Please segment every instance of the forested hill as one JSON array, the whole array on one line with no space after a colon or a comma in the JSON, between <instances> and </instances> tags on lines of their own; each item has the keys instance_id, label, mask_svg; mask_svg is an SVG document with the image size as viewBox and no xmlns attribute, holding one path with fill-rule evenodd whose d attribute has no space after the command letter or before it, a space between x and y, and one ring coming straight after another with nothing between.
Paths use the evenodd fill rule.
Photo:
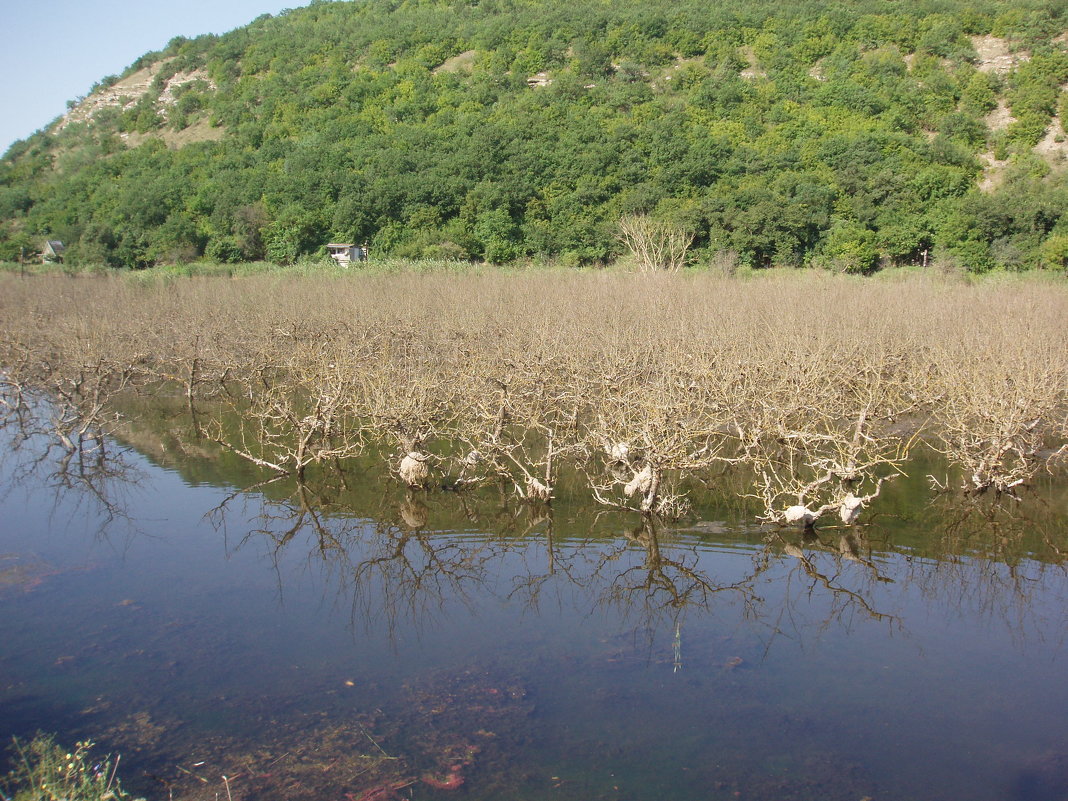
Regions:
<instances>
[{"instance_id":1,"label":"forested hill","mask_svg":"<svg viewBox=\"0 0 1068 801\"><path fill-rule=\"evenodd\" d=\"M751 266L824 264L857 271L936 258L969 270L1065 267L1068 262L1068 3L1031 0L717 2L713 0L357 0L321 3L258 20L226 35L172 40L164 51L144 55L122 76L105 77L66 117L9 150L0 163L0 260L55 238L68 244L68 262L134 267L196 259L292 261L332 241L369 242L377 253L503 261L545 255L576 264L610 259L619 252L618 223L623 215L645 213L693 232L697 260L725 253Z\"/></svg>"}]
</instances>

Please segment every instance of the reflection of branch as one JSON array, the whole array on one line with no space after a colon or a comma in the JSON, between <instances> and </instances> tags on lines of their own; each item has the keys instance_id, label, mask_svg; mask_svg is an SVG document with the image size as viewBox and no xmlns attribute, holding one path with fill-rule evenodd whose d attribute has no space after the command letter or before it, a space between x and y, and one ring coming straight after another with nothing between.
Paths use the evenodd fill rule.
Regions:
<instances>
[{"instance_id":1,"label":"reflection of branch","mask_svg":"<svg viewBox=\"0 0 1068 801\"><path fill-rule=\"evenodd\" d=\"M946 552L957 554L964 552L986 552L1007 562L1014 562L1037 556L1043 561L1064 562L1064 554L1055 542L1063 530L1063 518L1040 496L1029 497L1027 505L1007 495L990 495L986 496L945 494L936 498L927 506L936 529L941 535L939 558ZM1026 542L1037 535L1050 550L1044 554L1039 554Z\"/></svg>"},{"instance_id":2,"label":"reflection of branch","mask_svg":"<svg viewBox=\"0 0 1068 801\"><path fill-rule=\"evenodd\" d=\"M739 593L745 603L750 610L758 599L753 589L753 580L762 569L740 581L720 585L696 568L700 555L692 551L693 561L688 565L680 551L678 557L665 556L662 550L655 523L652 518L645 518L635 529L623 532L626 540L645 549L645 559L642 565L623 570L613 583L621 597L631 594L642 593L647 601L652 601L665 594L668 598L664 605L676 608L692 604L706 605L711 595L723 592ZM639 575L637 582L628 585L627 579L631 575Z\"/></svg>"},{"instance_id":3,"label":"reflection of branch","mask_svg":"<svg viewBox=\"0 0 1068 801\"><path fill-rule=\"evenodd\" d=\"M835 596L845 596L857 604L872 618L879 621L900 622L896 616L877 612L861 594L834 583L834 579L817 571L811 561L802 555L799 560L807 575L820 583Z\"/></svg>"},{"instance_id":4,"label":"reflection of branch","mask_svg":"<svg viewBox=\"0 0 1068 801\"><path fill-rule=\"evenodd\" d=\"M456 603L472 609L476 598L488 595L536 609L554 592L557 601L568 588L576 591L571 597L586 610L612 606L624 617L640 615L654 631L665 617L675 620L682 609L711 609L715 598L740 602L745 616L775 631L798 611L800 599L789 588L792 576L800 576L811 599L826 598L830 606L820 628L843 622L854 612L874 621L902 627L901 617L877 603L877 586L902 578L887 575L867 539L876 528L839 530L831 540L820 540L830 532L802 531L800 543L785 532L771 532L742 573L733 573L726 579L715 575L700 542L665 536L655 515L641 517L621 536L604 536L606 521L617 517L606 512L590 520L584 533L571 530L563 543L551 508L518 501L505 485L477 493L438 493L415 491L389 497L390 483L382 484L384 507L360 512L339 502L345 480L330 472L301 483L291 477L284 499L261 498L257 522L240 524L248 533L239 547L263 541L282 578L283 558L307 555L308 564L321 565L334 582L343 606L350 606L353 624L368 629L381 624L392 634L403 625L424 629ZM786 601L769 617L756 584L776 563L776 549L796 558L797 568L781 578L787 586ZM937 562L933 569L922 560L910 560L905 581L924 585L932 572L957 569ZM473 528L455 532L434 528L433 521L439 512L471 520ZM997 568L985 580L1000 591L1013 582L1026 582L1026 570L1004 576ZM520 567L500 585L501 564ZM819 561L819 550L833 559L834 570ZM226 511L226 502L215 512L220 519Z\"/></svg>"},{"instance_id":5,"label":"reflection of branch","mask_svg":"<svg viewBox=\"0 0 1068 801\"><path fill-rule=\"evenodd\" d=\"M384 612L388 628L392 632L402 617L426 626L432 619L431 609L465 596L465 587L485 583L485 572L480 565L497 555L490 543L471 540L456 542L420 530L426 523L426 509L416 493L410 493L397 511L402 525L370 521L347 508L323 500L333 492L322 483L293 480L291 494L280 500L262 498L255 525L241 524L249 532L240 540L239 548L258 540L270 543L270 555L280 579L283 556L304 541L311 545L308 557L328 568L338 578L339 590L349 592L354 621L360 616L368 626ZM210 513L216 526L225 526L231 500L248 493L252 488L232 494ZM284 478L277 477L256 486L261 488Z\"/></svg>"},{"instance_id":6,"label":"reflection of branch","mask_svg":"<svg viewBox=\"0 0 1068 801\"><path fill-rule=\"evenodd\" d=\"M1028 497L1026 504L991 493L985 496L947 494L936 498L927 508L922 524L935 534L922 554L928 558L911 562L909 580L920 586L927 596L944 598L946 603L956 606L966 603L986 614L1000 616L1016 637L1024 636L1027 621L1035 616L1037 609L1032 603L1035 592L1042 587L1041 578L1052 572L1059 581L1068 576L1068 551L1064 548L1066 525L1063 511L1038 496Z\"/></svg>"},{"instance_id":7,"label":"reflection of branch","mask_svg":"<svg viewBox=\"0 0 1068 801\"><path fill-rule=\"evenodd\" d=\"M548 590L574 587L594 606L612 605L627 615L638 613L655 629L657 619L668 613L673 621L684 607L709 609L713 599L728 596L741 601L746 616L759 618L763 599L756 593L756 580L771 567L770 546L758 551L748 572L725 581L709 573L700 544L663 540L657 516L644 516L621 537L602 538L600 518L594 519L587 537L559 545L551 508L519 502L502 489L497 514L480 516L474 511L478 496L408 492L393 509L361 514L332 500L340 494L326 485L333 479L328 473L314 483L294 481L285 499L262 499L258 518L239 548L258 540L267 542L281 582L283 556L295 548L307 549L308 559L327 568L351 609L353 623L368 629L381 620L392 635L403 620L420 628L427 626L451 604L472 605L473 593L497 592L495 565L505 559L525 565L503 590L503 598L537 609ZM864 591L843 586L837 577L820 571L809 557L797 550L803 573L818 587L837 600L828 622L852 607L879 621L896 621L895 617L876 609ZM496 532L479 537L436 531L430 527L431 505L453 504L481 529ZM861 555L857 532L843 535L835 557L862 564L878 582L884 580L872 560ZM221 520L235 493L213 512ZM814 548L820 545L814 533L809 533Z\"/></svg>"},{"instance_id":8,"label":"reflection of branch","mask_svg":"<svg viewBox=\"0 0 1068 801\"><path fill-rule=\"evenodd\" d=\"M75 439L61 437L54 426L55 408L47 401L23 394L16 400L8 398L12 406L0 427L5 433L7 452L15 454L17 461L10 480L11 485L48 486L56 491L55 504L76 508L81 500L88 500L99 517L98 535L106 537L112 524L120 519L130 526L133 522L128 510L118 496L118 489L136 485L143 477L125 457L126 451L110 447L104 431L82 423Z\"/></svg>"},{"instance_id":9,"label":"reflection of branch","mask_svg":"<svg viewBox=\"0 0 1068 801\"><path fill-rule=\"evenodd\" d=\"M221 446L225 449L246 460L258 467L274 470L279 474L279 478L289 475L290 470L278 464L256 457L247 451L232 445L221 438L205 434L209 440Z\"/></svg>"},{"instance_id":10,"label":"reflection of branch","mask_svg":"<svg viewBox=\"0 0 1068 801\"><path fill-rule=\"evenodd\" d=\"M521 541L526 540L538 526L545 522L544 538L546 559L546 567L544 571L528 571L527 575L515 577L513 589L507 594L509 599L525 595L527 605L534 610L538 607L542 590L552 580L562 574L570 583L576 583L576 577L572 572L572 561L561 554L555 538L553 510L548 505L528 506L528 515L523 528L514 535Z\"/></svg>"},{"instance_id":11,"label":"reflection of branch","mask_svg":"<svg viewBox=\"0 0 1068 801\"><path fill-rule=\"evenodd\" d=\"M485 564L498 556L489 542L436 540L435 536L421 531L404 531L392 525L379 523L369 530L371 537L359 545L370 548L370 556L346 562L346 574L351 577L353 615L361 614L367 626L375 619L379 609L385 613L388 629L392 634L402 616L425 626L431 622L433 609L441 610L450 601L468 602L466 587L483 585L486 580Z\"/></svg>"},{"instance_id":12,"label":"reflection of branch","mask_svg":"<svg viewBox=\"0 0 1068 801\"><path fill-rule=\"evenodd\" d=\"M828 575L820 571L801 547L784 541L778 533L769 536L768 545L778 540L784 553L796 559L801 569L813 582L812 587L818 585L824 588L836 602L844 602L844 606L838 608L832 607L821 628L825 628L835 619L841 616L849 607L857 607L873 620L901 626L902 622L899 616L878 611L863 593L844 586L838 581L839 575ZM872 560L861 557L853 534L847 534L841 538L836 549L825 548L837 559L849 561L862 565L876 582L893 583L892 579L882 575ZM825 549L815 532L809 529L804 538L809 548Z\"/></svg>"}]
</instances>

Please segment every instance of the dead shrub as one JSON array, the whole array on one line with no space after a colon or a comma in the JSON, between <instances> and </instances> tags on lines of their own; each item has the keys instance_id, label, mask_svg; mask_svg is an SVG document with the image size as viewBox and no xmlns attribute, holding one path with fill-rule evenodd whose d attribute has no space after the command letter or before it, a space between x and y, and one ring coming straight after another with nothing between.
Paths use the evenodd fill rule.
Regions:
<instances>
[{"instance_id":1,"label":"dead shrub","mask_svg":"<svg viewBox=\"0 0 1068 801\"><path fill-rule=\"evenodd\" d=\"M941 358L938 374L939 398L935 410L937 447L953 462L965 470L965 488L971 492L1013 493L1063 452L1064 432L1063 420L1068 373L1063 362L1050 346L1023 342L1002 344L998 349L984 348L985 358L981 360L961 358L959 354L946 354Z\"/></svg>"},{"instance_id":2,"label":"dead shrub","mask_svg":"<svg viewBox=\"0 0 1068 801\"><path fill-rule=\"evenodd\" d=\"M151 392L181 396L203 432L272 472L298 474L313 465L338 464L372 446L387 452L391 468L406 485L428 485L437 471L455 488L496 480L530 501L552 501L563 464L586 471L595 502L647 514L681 514L686 507L680 488L738 463L757 477L746 494L759 500L765 519L806 523L830 514L853 524L874 504L883 484L901 471L916 437L925 437L967 473L969 490L1013 491L1065 450L1068 355L1059 343L1068 293L1060 285L1016 283L971 285L928 277L866 281L820 273L759 274L744 282L707 274L638 275L487 272L463 275L363 275L301 279L272 276L161 281L0 276L0 354L8 415L32 392L50 397L57 411L55 429L70 440L107 432L116 393ZM682 263L653 249L648 262L662 272ZM223 415L241 421L236 429L221 424Z\"/></svg>"},{"instance_id":3,"label":"dead shrub","mask_svg":"<svg viewBox=\"0 0 1068 801\"><path fill-rule=\"evenodd\" d=\"M644 214L624 216L619 223L619 238L635 258L638 270L644 273L665 271L670 272L677 272L685 266L688 252L695 236L673 223L655 219Z\"/></svg>"}]
</instances>

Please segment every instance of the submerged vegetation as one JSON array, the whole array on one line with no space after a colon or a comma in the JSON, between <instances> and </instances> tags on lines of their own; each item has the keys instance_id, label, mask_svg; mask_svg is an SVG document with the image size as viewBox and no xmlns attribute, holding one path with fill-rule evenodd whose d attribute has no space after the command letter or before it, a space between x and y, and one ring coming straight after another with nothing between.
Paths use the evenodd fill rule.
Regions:
<instances>
[{"instance_id":1,"label":"submerged vegetation","mask_svg":"<svg viewBox=\"0 0 1068 801\"><path fill-rule=\"evenodd\" d=\"M306 280L267 274L239 280L159 281L2 276L0 357L6 414L17 418L40 392L54 404L49 433L70 450L104 448L104 435L121 419L116 402L129 392L180 396L200 436L262 471L303 480L307 470L329 469L367 453L378 453L409 488L461 490L488 483L500 485L531 503L552 503L562 471L583 476L588 503L668 518L686 517L694 484L733 470L744 477L741 490L763 521L808 526L831 514L847 526L858 521L921 445L942 452L960 475L930 477L934 489L1017 496L1040 471L1055 470L1068 454L1068 358L1059 335L1068 297L1060 284L1035 281L971 285L922 277L871 283L819 273L735 281L703 275L594 273L569 275L534 274L408 275Z\"/></svg>"},{"instance_id":2,"label":"submerged vegetation","mask_svg":"<svg viewBox=\"0 0 1068 801\"><path fill-rule=\"evenodd\" d=\"M1068 261L1065 119L1068 106L1068 19L1063 6L1039 0L887 4L880 2L711 3L563 2L360 2L315 2L220 36L177 37L163 50L140 57L123 75L105 78L60 121L11 148L0 161L0 259L13 260L54 238L66 242L68 262L138 268L160 263L266 261L291 263L332 241L369 242L376 255L506 262L547 256L568 265L608 262L623 253L619 222L647 217L692 243L692 259L752 267L822 265L853 272L934 261L968 271L1066 268Z\"/></svg>"}]
</instances>

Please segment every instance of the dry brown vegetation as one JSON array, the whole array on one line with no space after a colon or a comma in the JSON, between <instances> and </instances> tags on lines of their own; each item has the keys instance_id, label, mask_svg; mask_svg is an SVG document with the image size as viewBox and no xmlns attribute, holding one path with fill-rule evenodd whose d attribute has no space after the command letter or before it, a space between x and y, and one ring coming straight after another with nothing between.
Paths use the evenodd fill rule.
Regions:
<instances>
[{"instance_id":1,"label":"dry brown vegetation","mask_svg":"<svg viewBox=\"0 0 1068 801\"><path fill-rule=\"evenodd\" d=\"M695 236L674 224L640 214L626 216L621 219L619 225L619 239L632 255L638 270L644 273L663 271L677 272L685 266L689 249Z\"/></svg>"},{"instance_id":2,"label":"dry brown vegetation","mask_svg":"<svg viewBox=\"0 0 1068 801\"><path fill-rule=\"evenodd\" d=\"M142 282L119 278L0 277L4 402L12 415L38 392L54 402L54 431L73 449L79 438L106 430L113 392L181 392L203 434L274 474L301 476L308 466L349 458L372 446L387 453L391 469L408 485L461 487L502 480L529 501L551 502L560 467L566 463L588 475L591 501L643 513L677 516L688 508L681 484L733 464L752 473L751 490L768 522L809 524L829 514L851 525L905 467L911 448L927 441L959 468L968 492L1013 492L1064 455L1068 434L1068 354L1063 333L1068 287L1037 282L972 285L924 278L872 281L820 274L766 275L743 281L705 275L540 272L528 274L356 276L312 279L261 277Z\"/></svg>"}]
</instances>

